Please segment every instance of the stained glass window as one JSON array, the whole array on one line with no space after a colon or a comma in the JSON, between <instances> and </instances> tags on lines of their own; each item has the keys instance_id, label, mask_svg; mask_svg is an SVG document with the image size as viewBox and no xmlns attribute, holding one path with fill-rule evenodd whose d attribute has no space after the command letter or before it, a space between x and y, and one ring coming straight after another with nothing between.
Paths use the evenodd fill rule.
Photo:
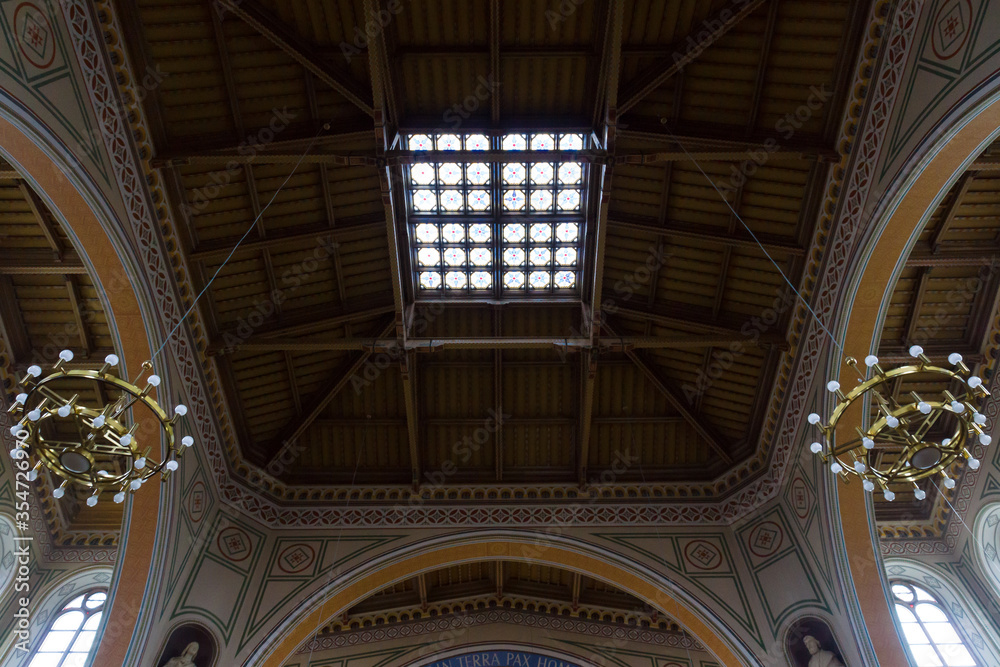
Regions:
<instances>
[{"instance_id":1,"label":"stained glass window","mask_svg":"<svg viewBox=\"0 0 1000 667\"><path fill-rule=\"evenodd\" d=\"M905 641L908 646L916 667L978 667L978 663L969 652L946 610L932 595L922 588L908 582L894 581L891 586L897 616L900 622Z\"/></svg>"},{"instance_id":2,"label":"stained glass window","mask_svg":"<svg viewBox=\"0 0 1000 667\"><path fill-rule=\"evenodd\" d=\"M59 611L27 667L83 667L94 645L107 596L104 590L94 590L74 598Z\"/></svg>"},{"instance_id":3,"label":"stained glass window","mask_svg":"<svg viewBox=\"0 0 1000 667\"><path fill-rule=\"evenodd\" d=\"M415 162L404 171L407 195L416 285L422 294L479 295L493 293L557 294L570 292L577 287L582 250L585 163L558 159L565 154L553 153L553 160L538 159L537 152L586 149L586 136L578 133L523 133L497 135L436 133L406 135L406 148L415 151L459 151L454 161ZM472 152L489 150L535 151L522 162L508 158L476 160Z\"/></svg>"}]
</instances>

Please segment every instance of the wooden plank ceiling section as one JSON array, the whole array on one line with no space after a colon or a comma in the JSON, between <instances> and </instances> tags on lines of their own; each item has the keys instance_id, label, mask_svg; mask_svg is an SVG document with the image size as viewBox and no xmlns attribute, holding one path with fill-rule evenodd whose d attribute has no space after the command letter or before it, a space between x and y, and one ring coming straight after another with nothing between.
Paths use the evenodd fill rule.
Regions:
<instances>
[{"instance_id":1,"label":"wooden plank ceiling section","mask_svg":"<svg viewBox=\"0 0 1000 667\"><path fill-rule=\"evenodd\" d=\"M734 13L726 2L640 0L573 4L527 0L407 0L383 28L367 17L380 6L371 0L191 0L119 2L135 71L151 67L169 74L144 103L187 257L201 288L219 271L199 307L214 338L209 349L220 372L241 455L291 485L592 484L629 452L614 481L633 483L705 482L707 493L728 491L746 478L725 473L748 458L761 470L781 392L773 391L777 370L793 350L787 284L737 219L740 215L787 277L798 286L828 170L865 2L751 0ZM592 166L582 289L568 302L414 304L400 166L377 166L401 130L451 127L459 104L462 130L571 128L595 132L614 164ZM400 340L403 336L435 339L435 349L381 356L370 340ZM586 337L591 345L564 350L553 340ZM506 415L501 429L487 428L493 412ZM683 151L692 152L727 202ZM466 438L477 444L457 456L455 446ZM230 251L249 228L248 237L224 267ZM593 330L593 304L605 305ZM961 234L956 222L944 239Z\"/></svg>"},{"instance_id":2,"label":"wooden plank ceiling section","mask_svg":"<svg viewBox=\"0 0 1000 667\"><path fill-rule=\"evenodd\" d=\"M7 375L18 380L24 377L28 365L37 364L47 370L57 361L60 350L69 348L76 355L66 368L92 368L101 366L106 355L114 351L112 335L99 291L95 286L63 226L29 184L10 165L0 164L0 331L8 345ZM88 494L69 489L61 502L52 499L53 478L43 475L37 479L41 507L55 544L61 546L115 546L122 521L122 506L112 502L109 492L94 509L83 505ZM81 402L102 407L118 395L98 394L93 382L64 385L79 392Z\"/></svg>"},{"instance_id":3,"label":"wooden plank ceiling section","mask_svg":"<svg viewBox=\"0 0 1000 667\"><path fill-rule=\"evenodd\" d=\"M988 367L1000 351L997 316L1000 305L1000 142L995 142L961 175L937 207L913 248L894 287L877 354L885 362L898 363L909 359L908 348L919 343L932 360L942 362L951 352L959 352L973 372L988 379ZM882 538L942 537L958 487L949 491L942 486L940 475L919 483L927 498L916 501L912 484L895 487L896 500L890 504L875 493L876 516ZM946 389L955 392L957 387L933 379L917 376L896 382L892 393L906 397L913 391L922 396L936 396ZM947 471L956 480L967 469L963 459ZM943 423L936 437L948 437Z\"/></svg>"}]
</instances>

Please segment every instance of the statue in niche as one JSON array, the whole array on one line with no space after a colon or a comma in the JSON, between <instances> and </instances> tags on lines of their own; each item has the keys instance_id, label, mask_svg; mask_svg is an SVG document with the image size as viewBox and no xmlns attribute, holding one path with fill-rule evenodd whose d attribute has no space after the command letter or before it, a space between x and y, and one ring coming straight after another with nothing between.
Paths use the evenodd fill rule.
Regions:
<instances>
[{"instance_id":1,"label":"statue in niche","mask_svg":"<svg viewBox=\"0 0 1000 667\"><path fill-rule=\"evenodd\" d=\"M198 667L194 661L199 649L199 644L191 641L180 655L172 658L163 667Z\"/></svg>"},{"instance_id":2,"label":"statue in niche","mask_svg":"<svg viewBox=\"0 0 1000 667\"><path fill-rule=\"evenodd\" d=\"M806 635L803 639L803 643L811 656L809 661L807 667L845 667L835 654L830 651L823 649L818 639L810 635Z\"/></svg>"}]
</instances>

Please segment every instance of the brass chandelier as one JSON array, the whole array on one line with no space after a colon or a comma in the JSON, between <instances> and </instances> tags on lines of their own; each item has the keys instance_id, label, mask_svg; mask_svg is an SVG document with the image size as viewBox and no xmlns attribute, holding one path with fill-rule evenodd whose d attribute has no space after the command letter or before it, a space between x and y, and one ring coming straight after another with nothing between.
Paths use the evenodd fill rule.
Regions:
<instances>
[{"instance_id":1,"label":"brass chandelier","mask_svg":"<svg viewBox=\"0 0 1000 667\"><path fill-rule=\"evenodd\" d=\"M164 479L178 469L180 454L194 443L192 436L183 436L178 447L175 437L175 424L188 410L182 403L174 407L171 417L150 394L162 381L155 373L147 375L143 388L137 386L143 376L153 368L150 362L144 362L138 378L133 382L117 377L112 370L120 363L117 355L109 354L100 370L70 370L65 367L75 356L70 350L63 350L48 375L42 377L42 368L36 365L30 366L20 383L25 390L18 394L9 411L16 421L10 431L17 441L9 453L13 459L34 461L34 466L27 474L29 481L34 481L43 467L64 481L53 492L54 498L63 498L67 487L73 486L92 492L86 501L88 506L95 506L102 491L117 490L113 501L123 503L127 493L138 491L144 483L159 474ZM127 411L134 408L145 408L156 417L165 436L166 456L158 461L152 454L156 442L142 444L137 434L140 421L133 416L130 426L125 423ZM118 398L99 409L83 405L80 400L79 386L92 382L96 390L109 389L119 392Z\"/></svg>"},{"instance_id":2,"label":"brass chandelier","mask_svg":"<svg viewBox=\"0 0 1000 667\"><path fill-rule=\"evenodd\" d=\"M845 395L838 381L830 381L826 388L837 396L838 402L829 420L825 424L818 413L808 414L808 422L822 430L823 440L811 443L811 451L820 456L834 474L860 477L866 491L874 492L878 487L887 501L893 501L896 495L889 487L894 484L913 483L917 500L926 498L926 493L915 482L940 474L945 488L954 488L955 482L946 472L957 459L964 457L972 470L978 469L981 462L970 453L973 440L984 446L990 445L991 437L983 431L986 417L977 409L989 394L980 377L973 375L958 352L947 357L954 370L934 365L918 344L908 348L914 362L888 370L882 369L875 354L864 358L867 374L860 371L854 358L847 358L845 362L860 374L859 384ZM923 397L911 391L909 401L899 402L887 385L901 378L916 375L959 383L961 389L954 394L947 389L935 397ZM845 442L834 442L837 424L849 407L860 400L862 406L870 405L877 411L867 429L856 428L858 437ZM936 439L931 436L931 431L939 422L947 436Z\"/></svg>"}]
</instances>

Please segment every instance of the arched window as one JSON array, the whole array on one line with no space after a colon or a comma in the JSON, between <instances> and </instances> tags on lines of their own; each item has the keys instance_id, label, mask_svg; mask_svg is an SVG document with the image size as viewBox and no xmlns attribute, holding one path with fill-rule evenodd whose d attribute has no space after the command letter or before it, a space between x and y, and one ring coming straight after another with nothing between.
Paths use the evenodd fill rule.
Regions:
<instances>
[{"instance_id":1,"label":"arched window","mask_svg":"<svg viewBox=\"0 0 1000 667\"><path fill-rule=\"evenodd\" d=\"M31 661L27 667L83 667L93 647L107 597L106 590L92 590L75 598L66 604L56 615Z\"/></svg>"},{"instance_id":2,"label":"arched window","mask_svg":"<svg viewBox=\"0 0 1000 667\"><path fill-rule=\"evenodd\" d=\"M903 633L916 667L982 667L972 656L949 615L936 598L922 588L911 583L902 581L892 581L891 588L894 598L896 613L901 625Z\"/></svg>"}]
</instances>

